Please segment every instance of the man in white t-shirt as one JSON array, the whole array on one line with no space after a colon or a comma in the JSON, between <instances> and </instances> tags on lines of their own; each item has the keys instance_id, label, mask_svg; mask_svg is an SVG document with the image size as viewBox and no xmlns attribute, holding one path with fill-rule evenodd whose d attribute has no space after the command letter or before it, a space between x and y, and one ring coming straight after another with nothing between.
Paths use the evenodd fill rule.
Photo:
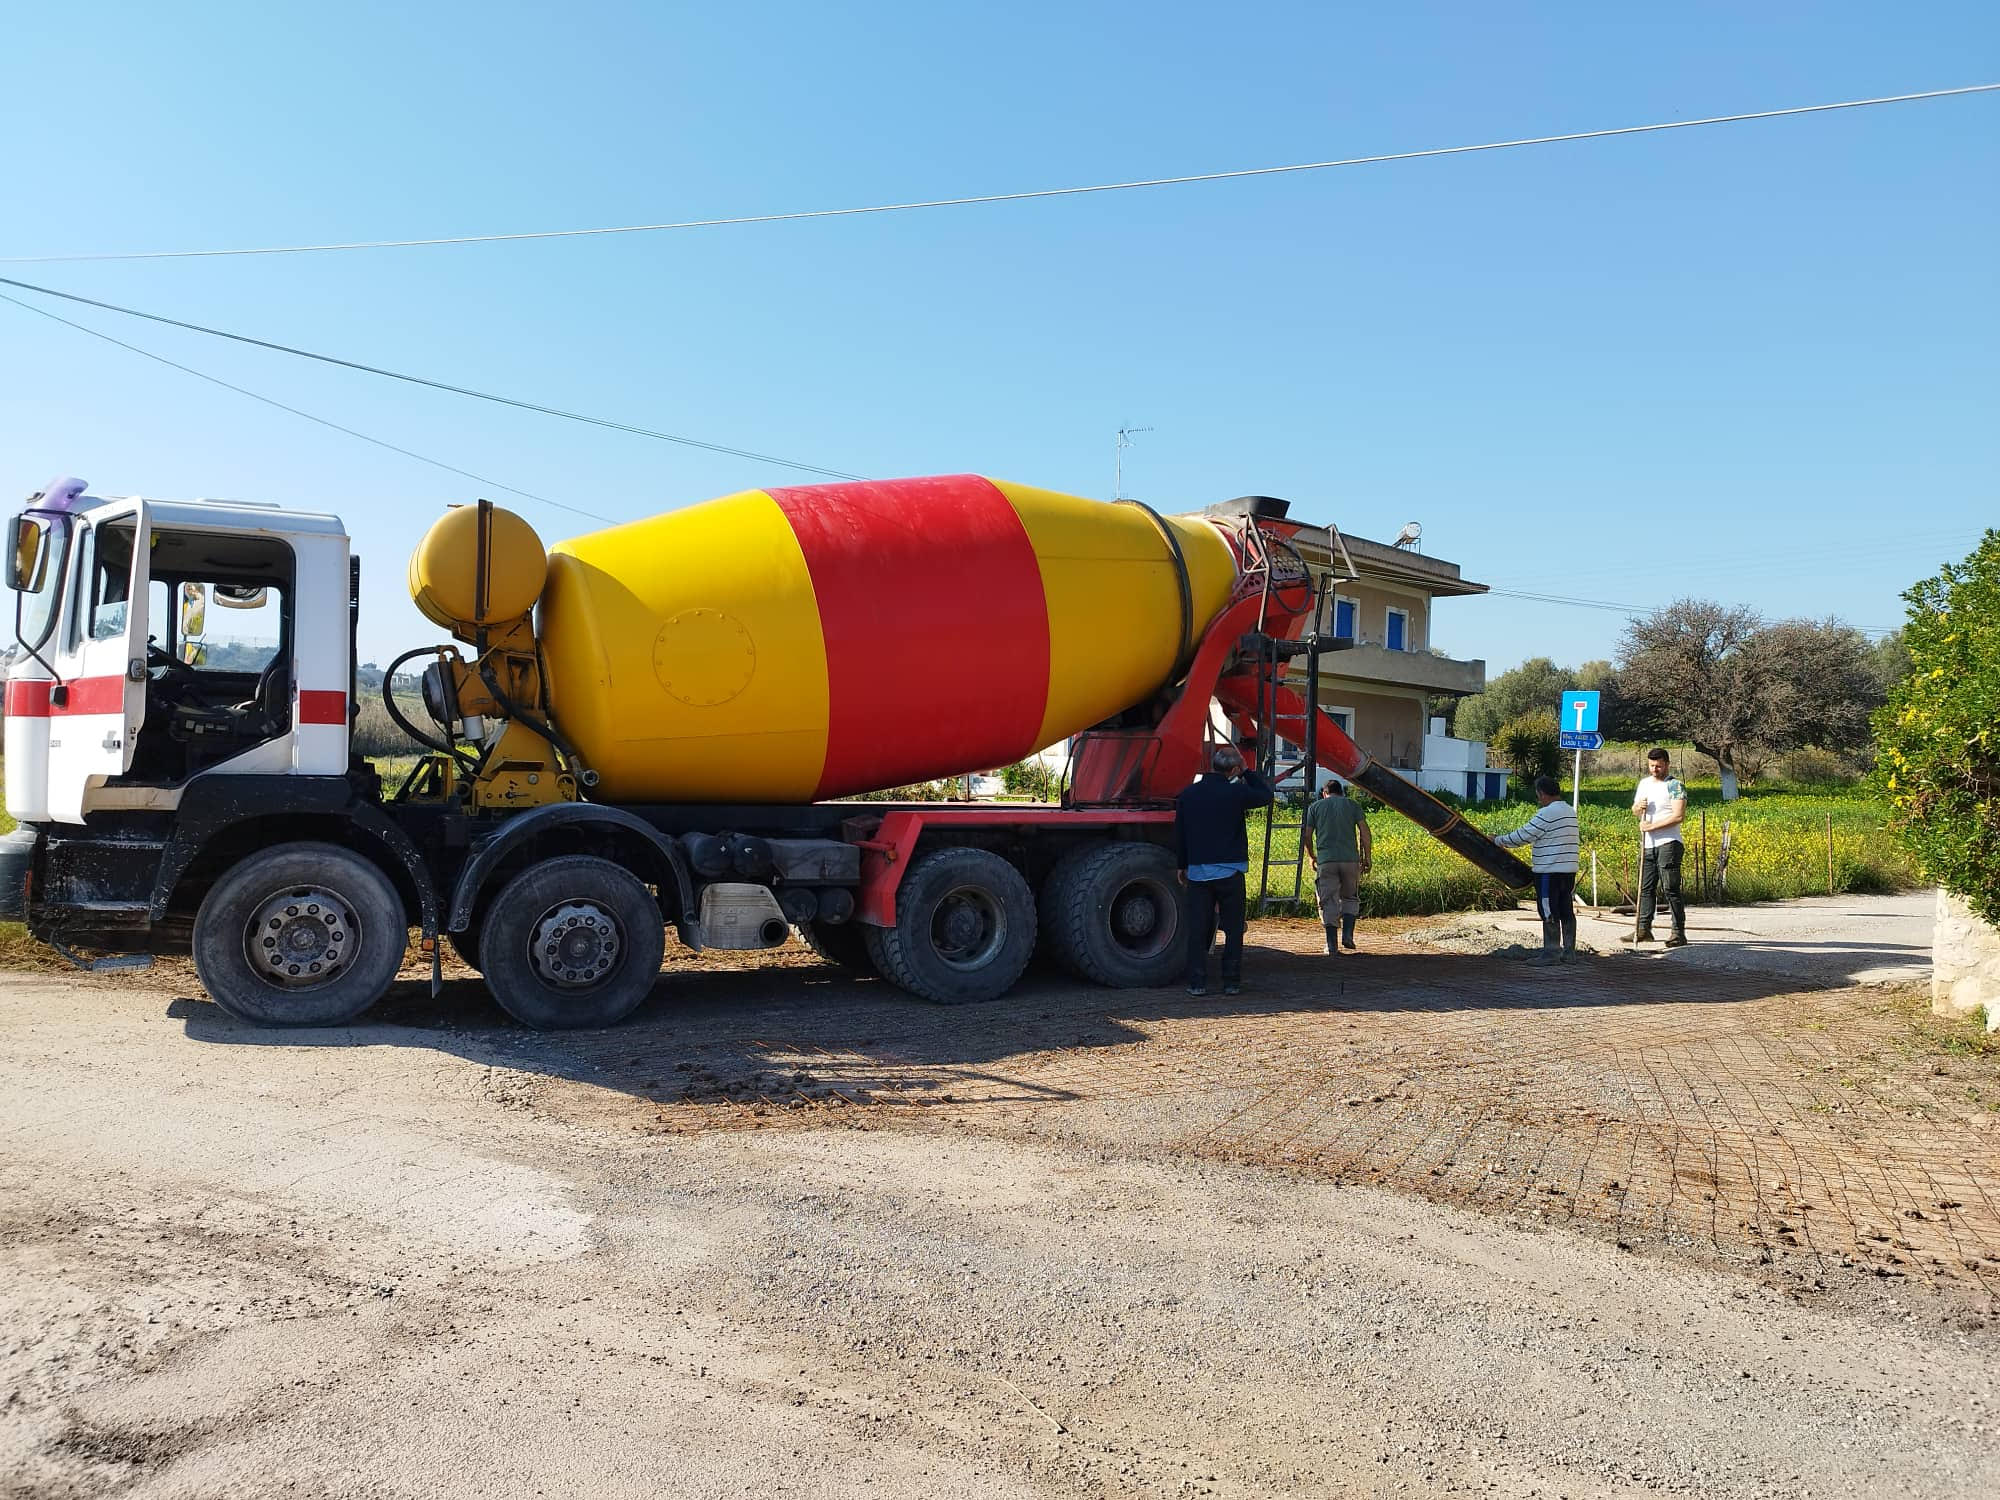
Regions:
<instances>
[{"instance_id":1,"label":"man in white t-shirt","mask_svg":"<svg viewBox=\"0 0 2000 1500\"><path fill-rule=\"evenodd\" d=\"M1670 776L1668 751L1655 747L1647 755L1649 774L1637 784L1633 805L1643 839L1637 929L1625 942L1653 941L1652 921L1658 899L1665 899L1672 925L1664 947L1684 946L1687 942L1681 888L1683 828L1688 796L1681 780Z\"/></svg>"}]
</instances>

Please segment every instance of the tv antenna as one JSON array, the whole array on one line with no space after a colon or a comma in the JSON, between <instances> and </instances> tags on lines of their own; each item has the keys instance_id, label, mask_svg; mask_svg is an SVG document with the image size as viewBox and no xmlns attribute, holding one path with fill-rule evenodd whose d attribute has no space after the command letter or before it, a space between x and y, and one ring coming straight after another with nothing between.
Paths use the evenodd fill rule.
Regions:
<instances>
[{"instance_id":1,"label":"tv antenna","mask_svg":"<svg viewBox=\"0 0 2000 1500\"><path fill-rule=\"evenodd\" d=\"M1120 427L1117 431L1115 444L1115 471L1114 500L1123 500L1122 479L1123 451L1132 445L1132 439L1137 434L1156 430L1150 426L1136 427L1127 425Z\"/></svg>"}]
</instances>

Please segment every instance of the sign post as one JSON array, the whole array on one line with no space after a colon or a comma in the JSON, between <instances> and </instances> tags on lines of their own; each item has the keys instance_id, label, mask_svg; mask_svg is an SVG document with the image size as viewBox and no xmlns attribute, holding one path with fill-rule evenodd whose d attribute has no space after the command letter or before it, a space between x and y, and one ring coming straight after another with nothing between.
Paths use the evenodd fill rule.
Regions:
<instances>
[{"instance_id":1,"label":"sign post","mask_svg":"<svg viewBox=\"0 0 2000 1500\"><path fill-rule=\"evenodd\" d=\"M1598 731L1600 696L1599 691L1571 689L1562 694L1559 715L1559 745L1574 751L1572 807L1580 814L1581 754L1586 750L1596 750L1602 748L1603 738Z\"/></svg>"}]
</instances>

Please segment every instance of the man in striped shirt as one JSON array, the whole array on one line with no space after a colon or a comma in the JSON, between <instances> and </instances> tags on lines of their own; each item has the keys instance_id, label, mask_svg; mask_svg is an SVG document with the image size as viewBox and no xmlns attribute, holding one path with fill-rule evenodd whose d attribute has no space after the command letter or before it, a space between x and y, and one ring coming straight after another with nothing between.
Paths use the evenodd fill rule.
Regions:
<instances>
[{"instance_id":1,"label":"man in striped shirt","mask_svg":"<svg viewBox=\"0 0 2000 1500\"><path fill-rule=\"evenodd\" d=\"M1577 927L1574 906L1574 887L1579 864L1579 832L1575 808L1559 799L1560 785L1553 777L1540 776L1533 786L1540 809L1525 825L1494 839L1503 848L1532 844L1532 866L1543 930L1543 951L1530 961L1541 967L1573 959L1576 948Z\"/></svg>"}]
</instances>

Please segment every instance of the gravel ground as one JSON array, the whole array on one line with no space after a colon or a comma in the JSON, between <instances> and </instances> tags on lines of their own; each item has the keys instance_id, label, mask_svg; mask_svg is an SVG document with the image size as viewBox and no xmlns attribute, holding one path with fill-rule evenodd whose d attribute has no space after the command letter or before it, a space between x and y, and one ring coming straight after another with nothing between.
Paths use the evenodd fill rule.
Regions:
<instances>
[{"instance_id":1,"label":"gravel ground","mask_svg":"<svg viewBox=\"0 0 2000 1500\"><path fill-rule=\"evenodd\" d=\"M1040 981L1001 1006L934 1012L805 960L774 969L704 965L668 981L634 1026L609 1034L535 1038L495 1021L469 979L435 1002L413 985L367 1027L282 1035L238 1029L168 970L130 981L0 977L0 1494L21 1497L956 1495L1973 1496L2000 1485L1999 1336L1979 1284L1872 1275L1783 1250L1760 1271L1713 1252L1550 1224L1508 1197L1436 1202L1295 1162L1248 1166L1201 1145L1249 1103L1287 1089L1352 1087L1323 1049L1262 1083L1231 1040L1330 1022L1298 999L1330 985L1287 928L1269 927L1251 961L1262 1000L1206 1011ZM1470 959L1379 950L1345 972L1350 991L1462 987ZM1740 978L1717 1014L1777 1002ZM1395 1104L1349 1092L1331 1099L1336 1117ZM1371 1000L1355 1011L1388 1036L1402 1018Z\"/></svg>"}]
</instances>

